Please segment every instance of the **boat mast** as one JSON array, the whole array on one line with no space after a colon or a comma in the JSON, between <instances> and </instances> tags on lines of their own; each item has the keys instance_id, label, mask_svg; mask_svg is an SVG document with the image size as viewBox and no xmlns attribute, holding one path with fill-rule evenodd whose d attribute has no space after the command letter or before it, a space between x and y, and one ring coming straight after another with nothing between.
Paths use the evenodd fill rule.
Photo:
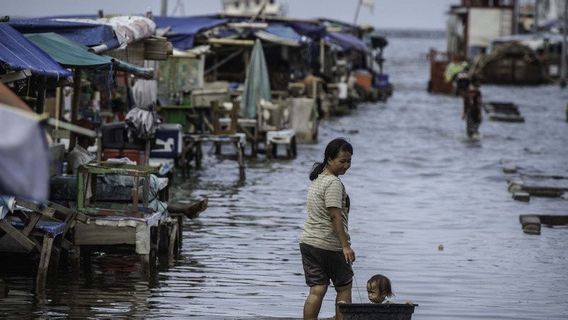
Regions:
<instances>
[{"instance_id":1,"label":"boat mast","mask_svg":"<svg viewBox=\"0 0 568 320\"><path fill-rule=\"evenodd\" d=\"M563 89L564 88L566 87L567 79L566 80L567 72L566 68L567 66L566 60L567 48L567 43L568 21L568 3L564 2L563 27L563 41L561 55L561 60L560 81L560 85Z\"/></svg>"}]
</instances>

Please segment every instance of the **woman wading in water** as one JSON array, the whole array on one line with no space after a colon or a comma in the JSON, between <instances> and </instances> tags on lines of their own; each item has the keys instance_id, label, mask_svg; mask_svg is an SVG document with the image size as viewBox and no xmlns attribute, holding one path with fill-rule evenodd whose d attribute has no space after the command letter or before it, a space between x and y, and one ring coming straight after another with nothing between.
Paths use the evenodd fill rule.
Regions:
<instances>
[{"instance_id":1,"label":"woman wading in water","mask_svg":"<svg viewBox=\"0 0 568 320\"><path fill-rule=\"evenodd\" d=\"M326 147L323 162L315 164L310 176L311 183L307 195L307 215L300 241L300 248L306 283L310 287L308 296L305 302L303 315L305 319L317 319L325 295L331 279L337 293L336 304L340 302L351 303L351 293L353 274L351 265L355 260L355 253L352 249L348 232L348 218L350 202L344 186L338 176L345 174L350 167L353 150L351 144L344 139L338 138L331 141ZM336 306L336 319L341 319L341 315Z\"/></svg>"}]
</instances>

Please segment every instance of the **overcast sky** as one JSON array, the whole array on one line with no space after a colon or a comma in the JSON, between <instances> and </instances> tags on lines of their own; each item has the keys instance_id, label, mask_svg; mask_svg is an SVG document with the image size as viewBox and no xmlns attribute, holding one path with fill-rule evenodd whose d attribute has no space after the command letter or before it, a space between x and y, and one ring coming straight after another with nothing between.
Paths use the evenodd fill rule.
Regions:
<instances>
[{"instance_id":1,"label":"overcast sky","mask_svg":"<svg viewBox=\"0 0 568 320\"><path fill-rule=\"evenodd\" d=\"M99 9L103 10L105 14L138 14L151 10L157 16L160 12L161 0L0 0L0 16L8 15L14 17L35 17L55 15L82 14L96 14ZM374 9L372 13L366 8L361 9L358 19L358 23L370 24L379 28L445 29L446 19L445 13L451 4L458 4L460 0L374 0ZM287 4L290 17L299 18L308 18L325 17L350 22L354 20L358 0L284 0L279 3ZM168 0L168 15L178 16L217 13L221 8L221 0Z\"/></svg>"}]
</instances>

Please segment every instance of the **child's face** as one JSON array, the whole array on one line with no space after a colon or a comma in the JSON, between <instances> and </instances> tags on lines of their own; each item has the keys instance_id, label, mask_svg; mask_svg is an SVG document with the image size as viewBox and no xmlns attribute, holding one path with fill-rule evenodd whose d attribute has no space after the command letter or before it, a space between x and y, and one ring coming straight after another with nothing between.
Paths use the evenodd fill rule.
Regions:
<instances>
[{"instance_id":1,"label":"child's face","mask_svg":"<svg viewBox=\"0 0 568 320\"><path fill-rule=\"evenodd\" d=\"M381 303L385 300L386 296L386 294L385 293L381 293L378 287L375 283L372 283L367 285L368 296L369 300L373 303Z\"/></svg>"}]
</instances>

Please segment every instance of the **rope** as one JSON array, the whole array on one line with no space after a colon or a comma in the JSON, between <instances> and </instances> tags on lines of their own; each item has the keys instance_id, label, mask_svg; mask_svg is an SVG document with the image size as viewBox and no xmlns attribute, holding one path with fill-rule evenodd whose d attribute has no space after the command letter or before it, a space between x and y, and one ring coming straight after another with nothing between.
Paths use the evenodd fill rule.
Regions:
<instances>
[{"instance_id":1,"label":"rope","mask_svg":"<svg viewBox=\"0 0 568 320\"><path fill-rule=\"evenodd\" d=\"M355 287L356 287L359 298L359 302L362 303L363 303L363 300L361 295L359 286L357 282L357 279L354 274L353 277L353 279L355 283ZM351 264L352 266L352 263Z\"/></svg>"}]
</instances>

